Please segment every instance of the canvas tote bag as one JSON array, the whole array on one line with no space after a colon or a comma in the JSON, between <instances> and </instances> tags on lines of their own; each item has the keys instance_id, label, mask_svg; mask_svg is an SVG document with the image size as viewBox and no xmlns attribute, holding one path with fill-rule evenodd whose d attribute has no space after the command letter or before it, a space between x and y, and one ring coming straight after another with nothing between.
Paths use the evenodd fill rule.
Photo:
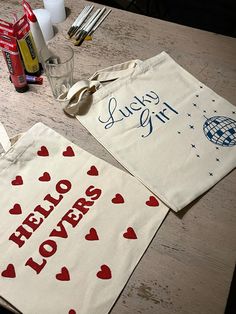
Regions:
<instances>
[{"instance_id":1,"label":"canvas tote bag","mask_svg":"<svg viewBox=\"0 0 236 314\"><path fill-rule=\"evenodd\" d=\"M179 65L166 53L162 53L142 62L137 60L108 68L96 73L87 81L82 81L75 84L63 100L67 100L65 111L69 114L75 116L110 153L126 168L174 211L178 211L184 207L215 184L236 166L236 108L214 92L190 74Z\"/></svg>"},{"instance_id":2,"label":"canvas tote bag","mask_svg":"<svg viewBox=\"0 0 236 314\"><path fill-rule=\"evenodd\" d=\"M4 131L0 132L3 145L7 151L0 157L0 180L1 184L0 213L0 247L1 251L0 264L0 296L20 311L27 314L103 314L109 311L163 220L168 211L167 207L147 190L144 186L131 176L81 149L39 122L18 139L12 146Z\"/></svg>"}]
</instances>

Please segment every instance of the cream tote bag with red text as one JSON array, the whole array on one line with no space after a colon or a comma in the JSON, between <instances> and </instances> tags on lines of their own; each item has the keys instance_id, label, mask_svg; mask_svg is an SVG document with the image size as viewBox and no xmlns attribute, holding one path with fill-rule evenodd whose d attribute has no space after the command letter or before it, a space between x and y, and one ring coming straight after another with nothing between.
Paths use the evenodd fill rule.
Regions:
<instances>
[{"instance_id":1,"label":"cream tote bag with red text","mask_svg":"<svg viewBox=\"0 0 236 314\"><path fill-rule=\"evenodd\" d=\"M0 296L24 314L104 314L109 312L139 260L167 214L168 208L140 183L131 176L86 152L39 122L23 135L13 146L6 138L6 133L0 129L3 147L7 151L0 157L0 180L1 184L0 213L0 247L1 251L0 264Z\"/></svg>"}]
</instances>

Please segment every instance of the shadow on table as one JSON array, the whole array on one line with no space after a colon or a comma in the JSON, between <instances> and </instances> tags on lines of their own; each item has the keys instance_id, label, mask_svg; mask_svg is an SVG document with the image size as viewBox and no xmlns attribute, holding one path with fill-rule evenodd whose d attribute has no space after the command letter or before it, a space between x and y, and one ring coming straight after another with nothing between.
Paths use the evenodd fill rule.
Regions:
<instances>
[{"instance_id":1,"label":"shadow on table","mask_svg":"<svg viewBox=\"0 0 236 314\"><path fill-rule=\"evenodd\" d=\"M178 212L176 212L172 211L176 217L179 217L177 218L182 219L189 210L194 206L195 206L196 202L197 204L201 198L205 196L208 192L207 190L206 192L201 195L196 199L193 201L188 205L182 209Z\"/></svg>"},{"instance_id":2,"label":"shadow on table","mask_svg":"<svg viewBox=\"0 0 236 314\"><path fill-rule=\"evenodd\" d=\"M236 267L235 265L234 274L232 280L229 294L226 307L224 314L231 314L236 313Z\"/></svg>"}]
</instances>

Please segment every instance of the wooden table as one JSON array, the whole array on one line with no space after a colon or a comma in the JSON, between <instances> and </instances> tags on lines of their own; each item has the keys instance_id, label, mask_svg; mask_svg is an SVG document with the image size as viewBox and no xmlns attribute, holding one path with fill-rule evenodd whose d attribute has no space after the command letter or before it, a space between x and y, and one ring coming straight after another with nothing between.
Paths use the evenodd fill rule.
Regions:
<instances>
[{"instance_id":1,"label":"wooden table","mask_svg":"<svg viewBox=\"0 0 236 314\"><path fill-rule=\"evenodd\" d=\"M163 314L178 313L185 314L216 314L224 312L234 267L236 251L236 172L235 170L195 202L178 214L170 212L168 216L132 275L125 288L111 311L112 314L133 314L137 313L148 314L156 313ZM229 101L236 104L236 39L187 27L114 9L111 14L96 32L92 41L84 42L81 47L75 47L75 80L85 79L99 69L131 59L145 59L155 55L164 50L168 53L181 65L200 80ZM61 105L53 100L48 82L45 77L43 86L31 85L29 93L17 94L8 79L6 66L1 55L0 62L0 120L5 126L10 136L25 131L39 120L91 153L121 168L117 161L84 129L76 119L69 118L63 113ZM87 1L66 0L69 16L63 23L56 25L57 32L52 42L68 42L65 37L67 30ZM21 9L16 0L0 1L1 18L7 18L13 10L20 13ZM31 0L32 8L38 8L42 5L41 1Z\"/></svg>"}]
</instances>

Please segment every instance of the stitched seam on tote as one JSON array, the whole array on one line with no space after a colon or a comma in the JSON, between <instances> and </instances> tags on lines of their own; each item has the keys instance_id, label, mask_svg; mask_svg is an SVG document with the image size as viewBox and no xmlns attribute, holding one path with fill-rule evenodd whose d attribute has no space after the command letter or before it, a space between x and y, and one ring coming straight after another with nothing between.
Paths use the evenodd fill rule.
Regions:
<instances>
[{"instance_id":1,"label":"stitched seam on tote","mask_svg":"<svg viewBox=\"0 0 236 314\"><path fill-rule=\"evenodd\" d=\"M32 143L25 148L25 149L20 151L14 159L6 158L7 154L9 154L10 150L6 152L7 153L3 155L5 156L0 157L3 158L3 157L6 159L4 160L3 161L3 162L7 162L8 164L7 166L2 169L1 168L0 174L1 176L1 173L5 170L10 168L12 164L15 164L19 159L28 149L34 142ZM14 145L11 147L14 148Z\"/></svg>"},{"instance_id":2,"label":"stitched seam on tote","mask_svg":"<svg viewBox=\"0 0 236 314\"><path fill-rule=\"evenodd\" d=\"M12 156L15 158L11 158L9 155L13 149L14 152L16 146L20 144L20 142L26 137L24 136L28 136L28 132L24 133L12 147L2 156L1 155L0 162L1 160L6 163L8 164L3 168L0 170L0 174L5 170L10 168L12 164L15 164L18 160L28 149L30 147L35 143L35 141L32 137L32 141L23 149L22 146L19 150L19 154L18 152L17 155Z\"/></svg>"}]
</instances>

